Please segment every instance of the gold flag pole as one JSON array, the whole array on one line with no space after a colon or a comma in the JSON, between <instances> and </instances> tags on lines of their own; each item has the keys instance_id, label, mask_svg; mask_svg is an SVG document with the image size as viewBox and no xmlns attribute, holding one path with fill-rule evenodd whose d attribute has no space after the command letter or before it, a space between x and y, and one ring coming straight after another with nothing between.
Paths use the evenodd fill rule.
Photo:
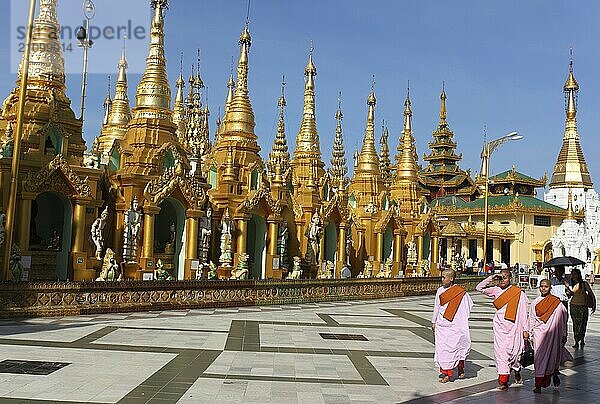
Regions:
<instances>
[{"instance_id":1,"label":"gold flag pole","mask_svg":"<svg viewBox=\"0 0 600 404\"><path fill-rule=\"evenodd\" d=\"M22 66L21 73L19 100L16 129L13 139L13 147L11 171L11 179L8 200L6 215L4 250L2 268L2 280L8 280L9 273L10 257L14 228L14 222L19 164L20 162L20 147L23 130L25 99L28 79L29 61L35 9L37 0L30 0L28 17L27 34Z\"/></svg>"}]
</instances>

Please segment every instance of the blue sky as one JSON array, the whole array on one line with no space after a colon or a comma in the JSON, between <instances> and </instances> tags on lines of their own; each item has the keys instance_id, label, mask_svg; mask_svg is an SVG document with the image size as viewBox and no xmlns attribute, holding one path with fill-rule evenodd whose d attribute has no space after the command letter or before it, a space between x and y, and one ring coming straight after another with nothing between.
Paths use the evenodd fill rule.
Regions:
<instances>
[{"instance_id":1,"label":"blue sky","mask_svg":"<svg viewBox=\"0 0 600 404\"><path fill-rule=\"evenodd\" d=\"M276 132L277 104L282 74L286 75L286 130L292 150L301 119L304 86L303 75L311 39L314 44L314 59L318 72L316 87L316 116L324 160L329 164L334 132L338 90L342 91L343 123L347 156L350 164L353 150L361 146L366 120L366 102L373 73L375 78L377 137L380 133L381 120L386 119L390 132L390 149L395 152L402 125L403 104L409 79L413 113L413 128L419 156L429 152L427 145L439 119L439 97L443 80L446 84L448 121L458 143L457 152L463 155L461 167L479 171L484 124L490 140L515 129L525 137L522 141L505 145L493 155L492 172L499 173L515 164L518 170L535 177L551 173L561 144L565 118L562 88L568 72L569 48L574 48L575 75L580 85L578 125L583 147L593 180L600 181L600 161L593 158L596 150L600 149L598 104L600 59L598 48L600 6L596 1L536 0L403 1L315 0L294 1L272 0L254 0L251 5L250 28L253 40L250 56L249 88L263 157L268 154ZM179 69L179 54L185 52L185 71L187 76L197 48L201 48L203 80L208 87L212 130L219 106L223 106L232 55L237 63L239 51L238 40L246 14L246 0L173 0L166 16L166 43L169 77L173 89ZM108 74L90 74L84 135L88 143L99 133ZM0 94L4 97L14 85L15 75L10 72L10 43L9 12L2 13L0 28L0 56L5 62L0 65ZM90 65L113 63L115 76L121 43L97 45L90 53ZM97 0L98 17L130 14L147 25L150 17L148 2L135 0L141 6L119 12ZM74 110L79 111L81 74L68 74L68 91ZM148 40L129 43L129 55L146 55ZM130 97L132 101L141 75L129 73ZM60 0L61 8L80 9L80 0ZM81 50L75 49L75 66L68 66L69 71L80 72ZM133 71L143 63L143 57L130 61ZM9 3L3 0L0 10L8 11Z\"/></svg>"}]
</instances>

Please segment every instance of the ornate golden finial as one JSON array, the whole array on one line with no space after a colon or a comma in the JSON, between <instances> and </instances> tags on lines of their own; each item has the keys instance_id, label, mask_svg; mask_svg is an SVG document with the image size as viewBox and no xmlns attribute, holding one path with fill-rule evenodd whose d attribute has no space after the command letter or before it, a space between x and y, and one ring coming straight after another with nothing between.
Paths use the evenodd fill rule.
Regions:
<instances>
[{"instance_id":1,"label":"ornate golden finial","mask_svg":"<svg viewBox=\"0 0 600 404\"><path fill-rule=\"evenodd\" d=\"M105 111L103 121L103 125L106 125L108 122L109 115L112 103L111 96L111 85L110 74L108 77L108 82L107 95L104 102L103 106Z\"/></svg>"},{"instance_id":2,"label":"ornate golden finial","mask_svg":"<svg viewBox=\"0 0 600 404\"><path fill-rule=\"evenodd\" d=\"M257 138L254 132L255 122L252 108L249 97L248 88L248 55L251 44L251 38L248 26L247 20L239 40L240 46L240 54L238 62L237 77L237 85L232 99L227 108L223 124L223 128L221 135L226 138L229 135L238 137L242 136L252 142L252 147L256 149L259 146L255 143Z\"/></svg>"},{"instance_id":3,"label":"ornate golden finial","mask_svg":"<svg viewBox=\"0 0 600 404\"><path fill-rule=\"evenodd\" d=\"M277 104L279 108L279 115L278 128L275 140L273 146L266 163L269 175L272 180L280 184L284 182L283 174L288 170L290 161L290 154L288 150L287 141L285 132L284 111L286 104L284 90L285 84L285 76L282 77L282 91Z\"/></svg>"},{"instance_id":4,"label":"ornate golden finial","mask_svg":"<svg viewBox=\"0 0 600 404\"><path fill-rule=\"evenodd\" d=\"M296 141L296 146L295 155L304 154L310 154L315 158L320 160L321 155L320 148L320 143L316 125L315 110L315 84L314 79L317 74L316 66L313 61L313 49L312 42L309 53L309 59L306 67L304 73L306 77L305 85L304 98L303 113L301 125Z\"/></svg>"},{"instance_id":5,"label":"ornate golden finial","mask_svg":"<svg viewBox=\"0 0 600 404\"><path fill-rule=\"evenodd\" d=\"M446 103L445 82L443 82L443 87L442 92L440 98L441 102L440 111L440 126L444 125L442 124L447 124L446 121L447 116Z\"/></svg>"},{"instance_id":6,"label":"ornate golden finial","mask_svg":"<svg viewBox=\"0 0 600 404\"><path fill-rule=\"evenodd\" d=\"M412 132L411 124L412 114L410 96L410 87L408 87L407 91L407 95L404 105L405 103L404 116L404 132L408 131Z\"/></svg>"},{"instance_id":7,"label":"ornate golden finial","mask_svg":"<svg viewBox=\"0 0 600 404\"><path fill-rule=\"evenodd\" d=\"M227 85L228 89L228 91L225 104L225 112L227 112L233 100L235 88L235 82L233 77L233 73L232 73L229 78Z\"/></svg>"},{"instance_id":8,"label":"ornate golden finial","mask_svg":"<svg viewBox=\"0 0 600 404\"><path fill-rule=\"evenodd\" d=\"M338 108L335 117L337 121L336 131L334 139L334 143L332 152L331 167L329 173L332 179L332 184L339 189L344 189L346 186L348 181L346 177L347 173L348 173L347 162L343 140L342 125L343 114L341 108L341 91L338 94Z\"/></svg>"},{"instance_id":9,"label":"ornate golden finial","mask_svg":"<svg viewBox=\"0 0 600 404\"><path fill-rule=\"evenodd\" d=\"M60 35L60 27L57 12L57 6L58 0L40 0L38 14L33 24L31 44L32 51L29 60L28 87L46 87L50 85L61 90L65 90L65 74L64 61L62 47L59 41ZM23 62L22 60L18 72L17 84L20 85L20 80Z\"/></svg>"},{"instance_id":10,"label":"ornate golden finial","mask_svg":"<svg viewBox=\"0 0 600 404\"><path fill-rule=\"evenodd\" d=\"M146 68L136 92L136 106L134 109L134 118L166 119L170 121L172 113L170 109L171 103L171 93L166 71L166 62L164 46L164 11L168 9L168 0L152 0L151 4L154 9L154 14L151 27L149 52L146 61Z\"/></svg>"},{"instance_id":11,"label":"ornate golden finial","mask_svg":"<svg viewBox=\"0 0 600 404\"><path fill-rule=\"evenodd\" d=\"M374 75L373 77L372 84L370 93L367 99L368 113L367 118L366 129L361 152L358 159L358 164L355 170L355 174L369 174L380 175L379 158L375 146L374 125L375 115L374 111L376 103L376 100L374 92Z\"/></svg>"}]
</instances>

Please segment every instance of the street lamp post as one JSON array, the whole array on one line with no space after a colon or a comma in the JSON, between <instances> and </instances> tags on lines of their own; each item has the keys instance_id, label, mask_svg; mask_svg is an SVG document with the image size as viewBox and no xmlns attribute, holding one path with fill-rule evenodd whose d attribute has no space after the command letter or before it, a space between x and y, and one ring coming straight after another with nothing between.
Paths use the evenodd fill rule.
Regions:
<instances>
[{"instance_id":1,"label":"street lamp post","mask_svg":"<svg viewBox=\"0 0 600 404\"><path fill-rule=\"evenodd\" d=\"M488 205L489 183L489 170L491 154L500 146L509 141L515 141L520 140L524 137L515 132L511 132L502 137L485 143L484 144L484 148L482 154L482 158L485 160L483 166L485 171L484 208L484 224L483 247L483 255L484 265L487 264L487 249L488 227Z\"/></svg>"},{"instance_id":2,"label":"street lamp post","mask_svg":"<svg viewBox=\"0 0 600 404\"><path fill-rule=\"evenodd\" d=\"M9 280L9 275L10 257L14 230L16 199L20 158L20 149L21 139L23 131L25 102L29 69L29 62L35 10L37 0L30 0L25 48L21 68L21 76L19 92L19 101L17 115L16 129L13 138L13 147L11 167L11 180L9 190L8 202L6 215L5 234L2 269L2 280Z\"/></svg>"},{"instance_id":3,"label":"street lamp post","mask_svg":"<svg viewBox=\"0 0 600 404\"><path fill-rule=\"evenodd\" d=\"M76 36L78 40L78 46L83 48L84 53L82 81L81 98L81 113L80 118L83 124L84 117L86 89L87 83L88 50L92 47L94 42L90 39L90 22L95 16L95 4L90 0L84 0L83 5L83 12L86 20L85 27L80 27Z\"/></svg>"}]
</instances>

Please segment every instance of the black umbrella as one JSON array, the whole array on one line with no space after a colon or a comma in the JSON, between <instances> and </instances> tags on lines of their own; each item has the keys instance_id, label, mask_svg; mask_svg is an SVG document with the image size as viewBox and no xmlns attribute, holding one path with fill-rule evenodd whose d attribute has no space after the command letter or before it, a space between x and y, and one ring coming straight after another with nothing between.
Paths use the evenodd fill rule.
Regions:
<instances>
[{"instance_id":1,"label":"black umbrella","mask_svg":"<svg viewBox=\"0 0 600 404\"><path fill-rule=\"evenodd\" d=\"M561 266L570 266L585 265L585 262L575 257L569 256L564 256L562 257L558 257L551 259L544 264L545 268Z\"/></svg>"}]
</instances>

